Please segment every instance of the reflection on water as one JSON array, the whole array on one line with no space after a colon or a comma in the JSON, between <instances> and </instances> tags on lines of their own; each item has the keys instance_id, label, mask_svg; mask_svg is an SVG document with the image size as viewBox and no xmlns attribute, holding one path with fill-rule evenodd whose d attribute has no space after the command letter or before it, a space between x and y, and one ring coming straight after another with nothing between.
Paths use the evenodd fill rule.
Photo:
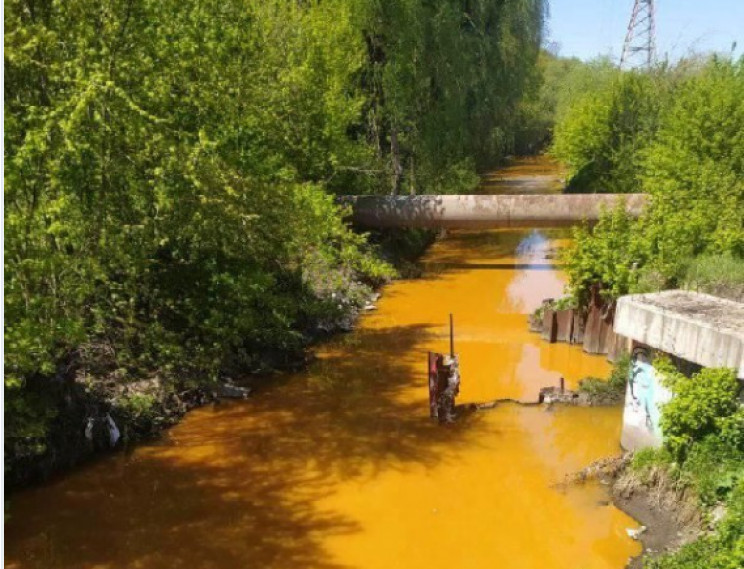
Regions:
<instances>
[{"instance_id":1,"label":"reflection on water","mask_svg":"<svg viewBox=\"0 0 744 569\"><path fill-rule=\"evenodd\" d=\"M532 230L525 236L521 240L516 247L515 256L519 259L527 260L544 261L550 248L550 240L540 231L536 230Z\"/></svg>"},{"instance_id":2,"label":"reflection on water","mask_svg":"<svg viewBox=\"0 0 744 569\"><path fill-rule=\"evenodd\" d=\"M420 280L396 282L387 287L376 311L362 318L359 329L322 347L317 362L306 372L283 378L248 401L195 410L161 442L97 461L45 486L15 496L6 533L6 563L11 567L164 567L470 568L620 569L639 548L624 532L635 523L606 502L604 489L592 486L560 491L552 484L592 460L618 451L621 409L545 409L504 405L492 411L473 414L446 428L428 420L426 352L447 350L447 315L454 312L463 383L460 401L480 401L503 397L535 399L538 389L564 376L571 386L582 376L607 374L607 362L564 344L546 345L527 331L527 315L544 297L559 295L564 281L557 270L535 270L535 265L550 266L546 251L563 243L561 233L549 232L455 232L436 244L426 256L427 274Z\"/></svg>"},{"instance_id":3,"label":"reflection on water","mask_svg":"<svg viewBox=\"0 0 744 569\"><path fill-rule=\"evenodd\" d=\"M516 248L515 255L519 264L524 270L517 271L507 288L507 297L517 310L522 313L529 313L534 311L547 296L560 294L563 287L563 280L559 273L553 269L553 264L551 260L555 255L555 247L566 242L556 239L552 242L546 236L544 232L533 230L520 241ZM551 269L539 276L539 287L534 282L536 278L531 271L540 270L546 268ZM565 232L554 233L557 237Z\"/></svg>"}]
</instances>

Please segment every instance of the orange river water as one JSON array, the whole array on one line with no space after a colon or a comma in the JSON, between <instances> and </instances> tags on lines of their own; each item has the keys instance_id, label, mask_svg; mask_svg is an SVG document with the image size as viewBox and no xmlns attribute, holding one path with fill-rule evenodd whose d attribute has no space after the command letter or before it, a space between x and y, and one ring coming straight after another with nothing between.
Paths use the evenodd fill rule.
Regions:
<instances>
[{"instance_id":1,"label":"orange river water","mask_svg":"<svg viewBox=\"0 0 744 569\"><path fill-rule=\"evenodd\" d=\"M619 452L621 408L542 408L507 404L461 417L454 425L438 426L428 418L426 351L447 351L447 314L455 314L456 350L461 358L462 385L458 403L509 397L534 401L541 386L557 384L562 375L571 388L585 375L606 376L610 368L603 358L584 354L577 346L544 343L527 329L527 315L544 298L561 294L565 279L549 258L566 241L558 231L495 230L486 232L453 232L436 243L426 255L423 279L397 281L385 288L377 310L363 315L357 330L321 346L317 360L303 373L281 377L250 399L196 410L158 442L95 461L51 482L14 495L5 533L7 567L92 568L381 568L620 569L641 549L625 532L638 524L608 503L603 486L556 487L563 477L596 459Z\"/></svg>"}]
</instances>

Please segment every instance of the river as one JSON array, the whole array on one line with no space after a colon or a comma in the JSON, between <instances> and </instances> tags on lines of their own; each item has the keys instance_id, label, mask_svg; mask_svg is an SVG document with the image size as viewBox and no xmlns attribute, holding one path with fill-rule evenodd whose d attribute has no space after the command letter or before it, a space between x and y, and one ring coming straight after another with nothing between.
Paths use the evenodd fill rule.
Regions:
<instances>
[{"instance_id":1,"label":"river","mask_svg":"<svg viewBox=\"0 0 744 569\"><path fill-rule=\"evenodd\" d=\"M376 310L362 316L357 330L319 347L317 361L305 372L281 377L247 401L227 403L195 410L158 442L97 460L51 482L15 495L5 533L6 567L103 568L383 568L620 569L641 547L625 533L638 524L611 505L605 488L594 484L571 488L555 487L564 475L619 450L621 408L541 408L506 404L463 417L453 425L439 426L428 419L426 352L448 350L447 314L454 313L456 349L461 359L462 384L459 403L507 397L534 401L541 386L556 385L562 375L570 388L585 375L606 376L610 367L602 357L585 355L579 347L544 343L527 329L527 316L543 298L560 295L565 279L553 260L555 249L566 244L565 231L496 230L481 232L453 232L435 243L424 258L424 277L394 282L385 288ZM529 160L486 178L482 191L554 191L556 173L549 163Z\"/></svg>"}]
</instances>

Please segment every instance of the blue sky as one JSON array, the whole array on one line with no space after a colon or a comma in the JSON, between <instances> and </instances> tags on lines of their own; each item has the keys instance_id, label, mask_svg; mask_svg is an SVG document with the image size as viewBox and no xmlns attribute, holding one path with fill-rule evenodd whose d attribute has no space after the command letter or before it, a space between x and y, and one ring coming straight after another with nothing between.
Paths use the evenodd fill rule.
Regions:
<instances>
[{"instance_id":1,"label":"blue sky","mask_svg":"<svg viewBox=\"0 0 744 569\"><path fill-rule=\"evenodd\" d=\"M744 54L744 0L656 0L656 22L657 52L660 59L667 53L670 60L675 60L692 52L705 52L716 51L730 53L732 41L738 41L735 55ZM609 55L619 61L625 35L634 0L549 0L548 40L560 44L560 55L590 59L598 55Z\"/></svg>"}]
</instances>

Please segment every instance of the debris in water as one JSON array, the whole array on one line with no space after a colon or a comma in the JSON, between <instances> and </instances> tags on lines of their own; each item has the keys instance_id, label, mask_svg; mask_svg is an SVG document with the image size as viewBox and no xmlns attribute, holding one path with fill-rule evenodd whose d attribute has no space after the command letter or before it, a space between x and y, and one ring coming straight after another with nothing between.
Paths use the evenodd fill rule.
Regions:
<instances>
[{"instance_id":1,"label":"debris in water","mask_svg":"<svg viewBox=\"0 0 744 569\"><path fill-rule=\"evenodd\" d=\"M638 540L643 533L647 530L647 526L641 526L641 527L637 529L627 528L626 531L629 537L630 537L635 540Z\"/></svg>"}]
</instances>

